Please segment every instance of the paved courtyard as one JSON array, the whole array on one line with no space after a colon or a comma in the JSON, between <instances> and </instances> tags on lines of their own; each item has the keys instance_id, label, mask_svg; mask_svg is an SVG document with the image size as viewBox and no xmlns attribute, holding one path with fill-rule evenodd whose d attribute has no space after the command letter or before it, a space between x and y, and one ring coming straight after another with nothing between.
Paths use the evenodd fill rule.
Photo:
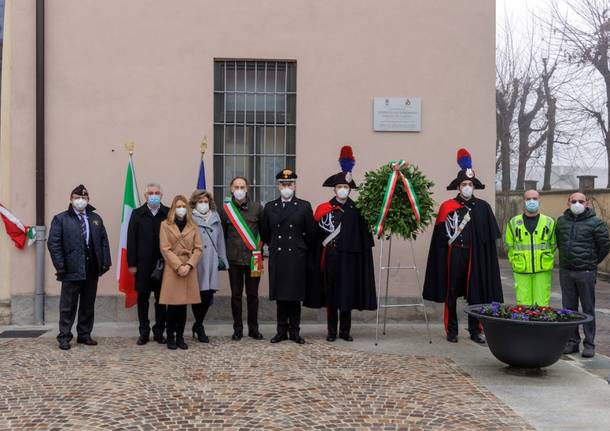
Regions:
<instances>
[{"instance_id":1,"label":"paved courtyard","mask_svg":"<svg viewBox=\"0 0 610 431\"><path fill-rule=\"evenodd\" d=\"M207 346L188 339L190 350L174 352L154 343L136 347L137 322L98 322L93 333L100 343L96 348L76 345L68 352L57 350L55 321L44 327L29 327L48 331L40 338L0 339L0 430L179 430L186 429L281 430L294 429L515 430L529 429L552 430L576 429L607 430L610 388L606 381L610 365L610 301L610 284L600 280L597 287L598 355L591 361L572 354L537 375L517 373L495 359L487 349L468 341L464 328L458 344L446 343L441 324L432 324L432 344L428 344L425 326L414 322L391 323L379 346L374 345L375 325L357 323L353 329L356 342L326 343L324 324L304 323L302 332L308 343L302 346L289 342L271 345L268 340L275 326L265 323L261 328L267 339L261 342L245 339L238 343L230 341L231 325L216 322L206 326L213 342ZM510 269L501 261L506 301L514 301ZM553 305L560 305L560 291L556 282L552 296ZM27 329L23 327L4 327L0 331ZM460 316L460 325L465 325L466 319Z\"/></svg>"},{"instance_id":2,"label":"paved courtyard","mask_svg":"<svg viewBox=\"0 0 610 431\"><path fill-rule=\"evenodd\" d=\"M0 340L0 430L114 430L275 429L386 429L519 430L532 429L506 405L464 372L451 360L444 358L364 352L314 339L302 347L288 341L274 346L267 341L244 340L238 343L215 337L210 345L191 343L188 351L170 351L157 343L138 348L132 338L103 338L97 347L75 346L69 352L59 351L53 338Z\"/></svg>"}]
</instances>

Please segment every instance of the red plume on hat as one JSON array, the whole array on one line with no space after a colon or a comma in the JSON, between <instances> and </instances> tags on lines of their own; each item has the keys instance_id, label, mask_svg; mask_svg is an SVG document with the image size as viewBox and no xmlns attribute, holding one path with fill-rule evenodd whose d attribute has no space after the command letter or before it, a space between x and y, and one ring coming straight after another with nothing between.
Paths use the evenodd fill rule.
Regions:
<instances>
[{"instance_id":1,"label":"red plume on hat","mask_svg":"<svg viewBox=\"0 0 610 431\"><path fill-rule=\"evenodd\" d=\"M473 169L472 158L470 152L464 148L460 148L457 152L457 162L460 168L460 170L457 175L455 179L447 186L447 190L455 190L462 182L467 180L472 181L475 189L484 189L485 185L481 183L479 179L477 179Z\"/></svg>"},{"instance_id":2,"label":"red plume on hat","mask_svg":"<svg viewBox=\"0 0 610 431\"><path fill-rule=\"evenodd\" d=\"M457 155L457 162L461 169L472 169L472 159L470 154L467 149L462 148L458 150Z\"/></svg>"},{"instance_id":3,"label":"red plume on hat","mask_svg":"<svg viewBox=\"0 0 610 431\"><path fill-rule=\"evenodd\" d=\"M342 172L336 174L326 179L323 184L324 187L333 187L337 184L348 184L352 189L356 189L357 186L352 177L352 171L355 164L355 156L354 158L352 147L348 145L341 147L339 158L339 162Z\"/></svg>"},{"instance_id":4,"label":"red plume on hat","mask_svg":"<svg viewBox=\"0 0 610 431\"><path fill-rule=\"evenodd\" d=\"M339 162L343 172L352 172L353 168L355 165L355 159L353 153L352 147L347 145L342 147L340 153Z\"/></svg>"}]
</instances>

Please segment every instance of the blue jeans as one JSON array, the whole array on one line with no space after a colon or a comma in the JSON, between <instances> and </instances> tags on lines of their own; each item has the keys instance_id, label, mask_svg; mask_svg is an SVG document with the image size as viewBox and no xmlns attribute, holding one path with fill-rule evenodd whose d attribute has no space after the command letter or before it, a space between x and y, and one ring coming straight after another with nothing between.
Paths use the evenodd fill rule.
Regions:
<instances>
[{"instance_id":1,"label":"blue jeans","mask_svg":"<svg viewBox=\"0 0 610 431\"><path fill-rule=\"evenodd\" d=\"M560 269L560 282L562 294L562 304L564 308L575 311L579 310L579 300L582 311L594 317L593 321L583 325L584 337L583 346L594 348L595 326L595 289L597 270L585 271L576 271ZM580 344L580 337L578 325L569 339L569 344L576 345Z\"/></svg>"}]
</instances>

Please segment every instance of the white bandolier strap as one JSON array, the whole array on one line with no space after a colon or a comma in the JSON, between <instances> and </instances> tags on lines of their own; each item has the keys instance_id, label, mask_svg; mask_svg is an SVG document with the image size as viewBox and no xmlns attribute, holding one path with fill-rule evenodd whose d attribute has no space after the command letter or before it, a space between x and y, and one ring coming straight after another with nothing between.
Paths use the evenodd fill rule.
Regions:
<instances>
[{"instance_id":1,"label":"white bandolier strap","mask_svg":"<svg viewBox=\"0 0 610 431\"><path fill-rule=\"evenodd\" d=\"M458 216L457 212L454 212L454 215L449 217L446 222L446 226L449 238L448 243L450 246L454 242L461 233L465 227L471 219L470 213L470 209L468 207L468 211L465 215L461 223L456 227L458 220ZM455 229L451 235L450 231L452 227ZM451 225L447 227L447 224L451 219Z\"/></svg>"},{"instance_id":2,"label":"white bandolier strap","mask_svg":"<svg viewBox=\"0 0 610 431\"><path fill-rule=\"evenodd\" d=\"M325 247L325 246L339 235L341 229L341 225L338 225L330 235L328 235L322 243L323 246Z\"/></svg>"},{"instance_id":3,"label":"white bandolier strap","mask_svg":"<svg viewBox=\"0 0 610 431\"><path fill-rule=\"evenodd\" d=\"M319 222L319 226L325 231L330 233L321 244L325 246L339 235L341 228L341 223L335 228L333 221L332 212L329 213L322 217Z\"/></svg>"}]
</instances>

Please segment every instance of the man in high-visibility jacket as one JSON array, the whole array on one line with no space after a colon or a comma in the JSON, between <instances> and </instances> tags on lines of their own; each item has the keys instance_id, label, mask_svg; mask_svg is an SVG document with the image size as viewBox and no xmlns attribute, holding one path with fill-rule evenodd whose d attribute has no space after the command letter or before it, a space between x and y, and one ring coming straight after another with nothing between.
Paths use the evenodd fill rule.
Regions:
<instances>
[{"instance_id":1,"label":"man in high-visibility jacket","mask_svg":"<svg viewBox=\"0 0 610 431\"><path fill-rule=\"evenodd\" d=\"M549 306L552 280L552 271L554 264L554 257L556 249L555 226L554 219L539 212L540 198L539 193L535 190L527 190L524 195L524 213L513 217L509 222L505 231L505 243L508 253L508 257L513 269L517 303L521 305L528 305Z\"/></svg>"}]
</instances>

